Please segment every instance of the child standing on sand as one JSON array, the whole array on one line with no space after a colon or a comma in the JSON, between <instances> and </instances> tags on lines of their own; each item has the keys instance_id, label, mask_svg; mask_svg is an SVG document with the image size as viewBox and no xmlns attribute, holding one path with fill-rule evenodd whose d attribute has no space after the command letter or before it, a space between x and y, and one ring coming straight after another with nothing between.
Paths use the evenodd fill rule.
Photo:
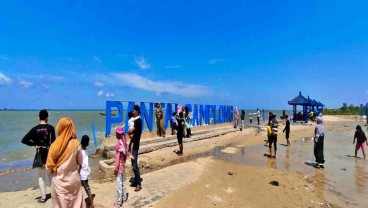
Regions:
<instances>
[{"instance_id":1,"label":"child standing on sand","mask_svg":"<svg viewBox=\"0 0 368 208\"><path fill-rule=\"evenodd\" d=\"M286 134L287 146L290 146L289 136L290 132L290 120L289 122L288 117L287 115L285 116L286 120L286 124L284 130L282 131L286 133Z\"/></svg>"},{"instance_id":2,"label":"child standing on sand","mask_svg":"<svg viewBox=\"0 0 368 208\"><path fill-rule=\"evenodd\" d=\"M249 116L250 124L252 124L252 114L250 112Z\"/></svg>"},{"instance_id":3,"label":"child standing on sand","mask_svg":"<svg viewBox=\"0 0 368 208\"><path fill-rule=\"evenodd\" d=\"M278 121L276 119L276 115L272 113L271 118L272 120L270 122L271 132L270 136L269 145L270 155L271 157L276 158L277 146L277 141L278 125ZM272 143L274 146L274 155L272 156Z\"/></svg>"},{"instance_id":4,"label":"child standing on sand","mask_svg":"<svg viewBox=\"0 0 368 208\"><path fill-rule=\"evenodd\" d=\"M365 144L363 143L367 143L368 146L368 143L367 138L360 125L357 125L356 127L356 131L354 135L353 145L355 142L356 138L357 140L355 151L355 157L357 157L357 153L360 148L362 149L362 152L365 160L366 157L365 152Z\"/></svg>"},{"instance_id":5,"label":"child standing on sand","mask_svg":"<svg viewBox=\"0 0 368 208\"><path fill-rule=\"evenodd\" d=\"M90 173L90 169L88 159L88 155L86 151L86 149L89 144L89 138L87 135L83 135L81 139L82 154L83 160L82 164L80 167L80 177L81 183L85 190L88 196L88 199L90 204L90 208L94 208L93 199L90 187L88 183L88 177Z\"/></svg>"},{"instance_id":6,"label":"child standing on sand","mask_svg":"<svg viewBox=\"0 0 368 208\"><path fill-rule=\"evenodd\" d=\"M129 130L133 128L134 126L134 121L140 117L138 117L134 118L133 115L132 111L131 113L130 111L128 114L128 124ZM134 159L134 158L132 153L131 142L128 149L129 151L128 150L130 157L130 158ZM130 137L131 138L133 137L133 133Z\"/></svg>"},{"instance_id":7,"label":"child standing on sand","mask_svg":"<svg viewBox=\"0 0 368 208\"><path fill-rule=\"evenodd\" d=\"M126 139L123 128L119 126L115 129L116 133L117 142L116 145L115 166L114 173L117 178L116 183L117 195L117 199L115 203L114 202L114 207L121 207L123 203L123 202L127 201L127 197L125 181L125 164L128 152Z\"/></svg>"}]
</instances>

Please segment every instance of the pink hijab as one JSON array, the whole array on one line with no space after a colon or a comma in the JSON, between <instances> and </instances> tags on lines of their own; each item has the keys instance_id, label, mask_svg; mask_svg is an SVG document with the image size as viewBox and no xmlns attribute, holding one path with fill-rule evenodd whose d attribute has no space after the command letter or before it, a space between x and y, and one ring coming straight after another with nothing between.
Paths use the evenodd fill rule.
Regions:
<instances>
[{"instance_id":1,"label":"pink hijab","mask_svg":"<svg viewBox=\"0 0 368 208\"><path fill-rule=\"evenodd\" d=\"M118 140L117 144L116 145L116 151L117 151L121 153L125 156L127 155L127 143L124 131L122 129L121 127L121 129L116 129L115 132L116 130L116 136ZM122 132L120 131L121 130L122 130Z\"/></svg>"},{"instance_id":2,"label":"pink hijab","mask_svg":"<svg viewBox=\"0 0 368 208\"><path fill-rule=\"evenodd\" d=\"M235 117L238 118L239 112L238 113L238 108L236 107L235 106L234 111Z\"/></svg>"}]
</instances>

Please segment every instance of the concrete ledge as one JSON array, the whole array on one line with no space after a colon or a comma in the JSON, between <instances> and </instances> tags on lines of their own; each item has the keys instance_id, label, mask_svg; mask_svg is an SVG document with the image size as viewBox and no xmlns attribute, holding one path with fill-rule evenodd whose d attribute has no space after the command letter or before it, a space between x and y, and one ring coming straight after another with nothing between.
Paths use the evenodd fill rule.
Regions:
<instances>
[{"instance_id":1,"label":"concrete ledge","mask_svg":"<svg viewBox=\"0 0 368 208\"><path fill-rule=\"evenodd\" d=\"M168 135L170 136L162 137L156 137L148 139L142 140L140 144L140 147L139 154L141 154L157 150L165 147L169 147L173 146L177 143L177 139L176 135ZM235 129L227 127L217 127L219 128L214 128L202 130L200 130L192 132L193 135L192 138L196 138L201 135L225 130L232 129L236 131ZM102 156L105 158L114 158L115 156L115 144L107 144L102 147ZM150 146L151 145L162 145L164 146L158 148ZM147 150L141 150L141 149L146 147L147 145ZM184 138L183 142L186 142L187 138ZM192 140L195 141L197 140Z\"/></svg>"},{"instance_id":2,"label":"concrete ledge","mask_svg":"<svg viewBox=\"0 0 368 208\"><path fill-rule=\"evenodd\" d=\"M193 136L190 138L184 138L182 143L186 143L200 140L209 139L215 137L221 136L226 134L234 132L239 131L239 129L237 129L226 127L228 128L222 128L206 130L202 131L205 133ZM178 145L177 138L173 136L172 137L169 141L167 136L164 141L157 140L156 139L156 143L150 143L143 145L140 146L139 153L140 154L148 153L154 151L167 147L170 147ZM101 171L106 174L107 177L113 177L114 167L115 153L116 155L115 149L111 150L110 151L110 147L106 148L104 148L104 157L111 158L109 159L100 161L99 164ZM144 167L148 166L149 168L149 164L142 164L146 162L142 161L142 162L143 163L138 165Z\"/></svg>"}]
</instances>

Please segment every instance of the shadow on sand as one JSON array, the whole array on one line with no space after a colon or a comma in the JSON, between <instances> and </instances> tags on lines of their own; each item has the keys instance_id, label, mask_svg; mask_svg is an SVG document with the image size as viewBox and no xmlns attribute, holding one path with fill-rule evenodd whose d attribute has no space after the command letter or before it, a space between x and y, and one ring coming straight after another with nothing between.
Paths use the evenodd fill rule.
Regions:
<instances>
[{"instance_id":1,"label":"shadow on sand","mask_svg":"<svg viewBox=\"0 0 368 208\"><path fill-rule=\"evenodd\" d=\"M363 158L358 156L356 157L352 155L346 155L347 157L352 158L362 159Z\"/></svg>"}]
</instances>

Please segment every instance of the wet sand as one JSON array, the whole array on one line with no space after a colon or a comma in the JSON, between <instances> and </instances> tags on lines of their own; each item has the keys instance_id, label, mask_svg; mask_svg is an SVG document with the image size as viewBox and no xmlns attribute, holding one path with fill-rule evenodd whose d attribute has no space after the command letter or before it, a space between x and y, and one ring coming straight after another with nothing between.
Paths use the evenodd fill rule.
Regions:
<instances>
[{"instance_id":1,"label":"wet sand","mask_svg":"<svg viewBox=\"0 0 368 208\"><path fill-rule=\"evenodd\" d=\"M263 146L266 136L264 130L257 134L255 128L249 128L242 132L238 132L215 138L184 144L185 156L178 156L173 152L177 147L166 148L139 156L139 160L149 164L148 169L142 169L143 187L141 192L135 193L132 187L128 187L129 200L125 207L272 207L368 207L368 201L365 196L368 192L368 184L367 161L350 157L354 154L354 147L352 143L355 125L360 123L353 118L341 118L334 116L324 116L326 132L325 149L326 169L316 169L308 165L314 161L312 136L315 124L310 126L292 125L290 135L292 147L285 147L284 134L280 133L278 139L278 146L277 159L271 159L262 155L268 152L268 148ZM21 191L0 193L0 207L41 207L33 200L38 194L38 190L29 189ZM116 195L114 181L101 183L91 180L92 191L96 194L95 202L98 207L111 207ZM271 186L270 181L278 181L280 186ZM51 200L49 200L44 207L51 207ZM284 126L280 126L281 131Z\"/></svg>"}]
</instances>

